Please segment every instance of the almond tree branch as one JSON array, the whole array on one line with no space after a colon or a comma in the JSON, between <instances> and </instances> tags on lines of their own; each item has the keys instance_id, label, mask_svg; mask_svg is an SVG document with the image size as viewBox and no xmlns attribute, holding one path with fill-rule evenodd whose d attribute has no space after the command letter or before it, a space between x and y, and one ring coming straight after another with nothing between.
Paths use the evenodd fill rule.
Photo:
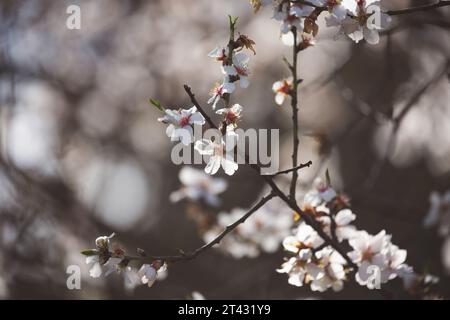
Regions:
<instances>
[{"instance_id":1,"label":"almond tree branch","mask_svg":"<svg viewBox=\"0 0 450 320\"><path fill-rule=\"evenodd\" d=\"M300 170L304 168L309 167L312 165L312 161L308 161L307 163L301 164L299 166L285 170L281 171L278 172L273 174L272 176L278 176L276 175L286 174L291 172Z\"/></svg>"},{"instance_id":2,"label":"almond tree branch","mask_svg":"<svg viewBox=\"0 0 450 320\"><path fill-rule=\"evenodd\" d=\"M280 189L274 181L273 176L265 175L261 173L262 168L256 164L250 164L250 167L257 172L260 177L271 187L273 194L281 199L295 212L301 215L301 216L307 224L311 226L326 243L334 248L346 261L349 266L355 270L357 270L357 266L355 265L339 242L333 240L323 229L319 222L314 219L314 217L310 216L299 207L295 199L288 196L282 191ZM215 124L207 115L207 114L197 101L189 86L185 85L184 87L192 102L197 108L205 118L211 128L218 128ZM248 158L246 154L246 161L248 164ZM189 260L189 258L185 258L184 260ZM163 261L162 257L158 257ZM179 259L174 261L181 260Z\"/></svg>"},{"instance_id":3,"label":"almond tree branch","mask_svg":"<svg viewBox=\"0 0 450 320\"><path fill-rule=\"evenodd\" d=\"M292 199L282 192L274 182L272 177L268 176L260 175L272 189L275 194L280 198L295 212L299 213L305 222L307 224L313 228L323 240L336 250L346 261L349 267L353 268L353 271L357 270L357 266L353 262L344 249L338 241L333 241L323 229L319 222L313 217L304 212L298 205L295 199ZM255 165L251 166L255 169Z\"/></svg>"},{"instance_id":4,"label":"almond tree branch","mask_svg":"<svg viewBox=\"0 0 450 320\"><path fill-rule=\"evenodd\" d=\"M199 255L215 245L220 243L223 238L238 227L239 225L243 223L252 215L263 206L270 200L276 196L273 192L262 198L257 204L256 204L245 214L240 218L233 223L227 226L218 236L208 243L191 252L187 253L182 253L178 255L166 256L151 256L145 257L154 260L160 260L168 262L176 262L186 260L191 260L195 258ZM139 257L127 257L130 259L142 259Z\"/></svg>"},{"instance_id":5,"label":"almond tree branch","mask_svg":"<svg viewBox=\"0 0 450 320\"><path fill-rule=\"evenodd\" d=\"M290 92L291 98L292 117L293 129L293 143L292 162L292 166L295 168L298 164L298 151L299 147L298 126L298 86L299 84L297 71L298 67L298 51L297 47L298 37L297 30L294 26L291 31L294 37L293 54L292 68L291 71L293 79L293 87L291 93ZM294 169L292 176L289 195L291 199L295 199L297 182L298 176L298 171Z\"/></svg>"},{"instance_id":6,"label":"almond tree branch","mask_svg":"<svg viewBox=\"0 0 450 320\"><path fill-rule=\"evenodd\" d=\"M374 186L384 167L388 160L389 155L393 153L396 147L396 137L403 120L409 112L417 103L420 99L430 88L434 84L444 77L449 72L450 64L450 59L441 66L437 68L437 73L428 81L421 86L418 91L414 93L402 110L395 116L391 120L393 126L387 141L386 148L380 161L376 163L374 167L370 171L368 176L363 185L366 190L370 189Z\"/></svg>"},{"instance_id":7,"label":"almond tree branch","mask_svg":"<svg viewBox=\"0 0 450 320\"><path fill-rule=\"evenodd\" d=\"M450 1L448 0L439 0L439 1L433 4L425 5L414 7L404 9L387 11L384 13L393 16L405 14L409 14L418 12L422 12L431 10L436 9L441 7L450 6Z\"/></svg>"},{"instance_id":8,"label":"almond tree branch","mask_svg":"<svg viewBox=\"0 0 450 320\"><path fill-rule=\"evenodd\" d=\"M191 89L188 85L184 85L184 88L189 97L190 97L191 101L197 109L202 115L203 116L210 127L218 130L218 128L208 115L203 109L200 105L196 99L194 94L193 94Z\"/></svg>"},{"instance_id":9,"label":"almond tree branch","mask_svg":"<svg viewBox=\"0 0 450 320\"><path fill-rule=\"evenodd\" d=\"M414 13L427 11L447 6L450 6L450 0L439 0L436 2L431 4L418 6L414 7L396 10L392 10L386 11L384 13L391 16L401 15L406 14L410 14ZM295 3L310 6L316 8L321 8L321 7L312 3L308 1L302 0L290 0L291 3Z\"/></svg>"}]
</instances>

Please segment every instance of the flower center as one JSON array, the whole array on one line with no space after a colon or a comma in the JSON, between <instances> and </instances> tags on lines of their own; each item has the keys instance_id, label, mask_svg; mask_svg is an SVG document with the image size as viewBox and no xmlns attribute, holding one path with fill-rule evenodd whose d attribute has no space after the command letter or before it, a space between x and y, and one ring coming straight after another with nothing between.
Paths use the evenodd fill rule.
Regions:
<instances>
[{"instance_id":1,"label":"flower center","mask_svg":"<svg viewBox=\"0 0 450 320\"><path fill-rule=\"evenodd\" d=\"M282 94L288 95L291 89L289 83L285 80L283 80L283 84L281 88L278 89L279 94L280 93L284 93Z\"/></svg>"},{"instance_id":2,"label":"flower center","mask_svg":"<svg viewBox=\"0 0 450 320\"><path fill-rule=\"evenodd\" d=\"M341 2L341 0L328 0L326 5L330 11L331 10L334 9L332 8L340 4Z\"/></svg>"},{"instance_id":3,"label":"flower center","mask_svg":"<svg viewBox=\"0 0 450 320\"><path fill-rule=\"evenodd\" d=\"M236 72L241 76L248 76L248 71L246 67L235 66Z\"/></svg>"},{"instance_id":4,"label":"flower center","mask_svg":"<svg viewBox=\"0 0 450 320\"><path fill-rule=\"evenodd\" d=\"M374 256L373 252L372 252L370 247L368 248L363 252L362 256L362 260L365 261L371 261L372 257Z\"/></svg>"},{"instance_id":5,"label":"flower center","mask_svg":"<svg viewBox=\"0 0 450 320\"><path fill-rule=\"evenodd\" d=\"M186 126L190 124L190 116L185 116L187 117L184 117L180 120L179 125L182 127Z\"/></svg>"},{"instance_id":6,"label":"flower center","mask_svg":"<svg viewBox=\"0 0 450 320\"><path fill-rule=\"evenodd\" d=\"M214 87L211 89L210 94L212 96L222 96L223 92L223 85L222 85L218 83L216 83Z\"/></svg>"},{"instance_id":7,"label":"flower center","mask_svg":"<svg viewBox=\"0 0 450 320\"><path fill-rule=\"evenodd\" d=\"M298 19L299 18L295 15L293 15L289 13L286 17L286 21L291 24L297 21Z\"/></svg>"},{"instance_id":8,"label":"flower center","mask_svg":"<svg viewBox=\"0 0 450 320\"><path fill-rule=\"evenodd\" d=\"M223 156L224 152L224 146L221 144L214 144L214 156L224 157Z\"/></svg>"},{"instance_id":9,"label":"flower center","mask_svg":"<svg viewBox=\"0 0 450 320\"><path fill-rule=\"evenodd\" d=\"M356 0L357 4L357 6L362 7L365 5L365 0Z\"/></svg>"},{"instance_id":10,"label":"flower center","mask_svg":"<svg viewBox=\"0 0 450 320\"><path fill-rule=\"evenodd\" d=\"M236 121L237 117L237 116L234 112L230 111L228 112L227 112L226 116L226 120L229 122L234 123Z\"/></svg>"}]
</instances>

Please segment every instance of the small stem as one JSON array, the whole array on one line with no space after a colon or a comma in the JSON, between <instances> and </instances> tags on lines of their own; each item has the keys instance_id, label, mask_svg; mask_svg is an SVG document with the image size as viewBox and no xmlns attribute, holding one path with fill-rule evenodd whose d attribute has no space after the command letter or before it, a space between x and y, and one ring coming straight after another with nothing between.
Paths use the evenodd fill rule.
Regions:
<instances>
[{"instance_id":1,"label":"small stem","mask_svg":"<svg viewBox=\"0 0 450 320\"><path fill-rule=\"evenodd\" d=\"M298 86L299 84L297 72L298 65L297 36L297 29L293 26L292 31L294 38L293 55L293 59L291 71L293 79L293 88L291 94L290 92L291 98L292 118L293 128L293 142L292 165L295 168L298 164L298 151L299 147L298 126ZM295 199L296 192L296 188L298 176L298 171L294 169L290 186L290 191L289 195L291 199Z\"/></svg>"},{"instance_id":2,"label":"small stem","mask_svg":"<svg viewBox=\"0 0 450 320\"><path fill-rule=\"evenodd\" d=\"M233 57L235 46L235 40L234 42L235 34L235 21L233 22L230 16L229 30L230 28L229 41L227 46L228 50L228 55L226 61L224 61L224 64L230 66L233 64ZM227 93L223 94L223 99L225 103L225 107L229 108L230 106L230 102L231 94Z\"/></svg>"},{"instance_id":3,"label":"small stem","mask_svg":"<svg viewBox=\"0 0 450 320\"><path fill-rule=\"evenodd\" d=\"M211 128L218 129L218 128L208 115L200 105L196 99L194 94L193 94L191 89L188 85L184 85L184 88L189 97L190 97L191 101L197 109L202 115Z\"/></svg>"},{"instance_id":4,"label":"small stem","mask_svg":"<svg viewBox=\"0 0 450 320\"><path fill-rule=\"evenodd\" d=\"M195 258L202 253L208 249L219 243L224 237L235 229L241 224L245 222L248 218L263 206L270 200L276 196L273 192L268 195L264 197L256 204L245 214L240 218L233 223L227 226L218 236L208 243L191 252L178 255L168 256L149 256L144 258L154 260L161 260L167 262L176 262L186 260L191 260ZM132 258L138 258L136 257L129 257Z\"/></svg>"},{"instance_id":5,"label":"small stem","mask_svg":"<svg viewBox=\"0 0 450 320\"><path fill-rule=\"evenodd\" d=\"M435 9L446 6L450 6L450 1L447 1L441 0L433 4L425 5L414 7L403 9L386 11L385 14L392 16L400 15L405 14L409 14L419 12L429 11L430 10Z\"/></svg>"},{"instance_id":6,"label":"small stem","mask_svg":"<svg viewBox=\"0 0 450 320\"><path fill-rule=\"evenodd\" d=\"M305 163L293 168L281 171L278 172L273 174L272 176L278 176L276 175L286 174L291 172L300 170L306 167L310 167L312 165L312 161L307 161L309 162Z\"/></svg>"}]
</instances>

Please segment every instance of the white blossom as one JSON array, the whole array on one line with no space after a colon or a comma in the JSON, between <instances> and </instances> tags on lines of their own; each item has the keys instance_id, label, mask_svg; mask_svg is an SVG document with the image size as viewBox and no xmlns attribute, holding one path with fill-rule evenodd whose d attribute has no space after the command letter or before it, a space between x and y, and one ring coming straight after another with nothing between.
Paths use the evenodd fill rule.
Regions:
<instances>
[{"instance_id":1,"label":"white blossom","mask_svg":"<svg viewBox=\"0 0 450 320\"><path fill-rule=\"evenodd\" d=\"M99 256L97 255L94 255L86 257L86 264L91 265L92 265L89 271L89 273L92 278L97 278L101 276L102 272L102 268L100 262Z\"/></svg>"},{"instance_id":2,"label":"white blossom","mask_svg":"<svg viewBox=\"0 0 450 320\"><path fill-rule=\"evenodd\" d=\"M198 109L194 106L189 109L172 110L168 109L165 110L165 116L157 120L163 123L168 124L166 131L167 136L173 141L181 141L185 145L190 145L193 141L193 124L202 125L205 123L205 120L201 113L196 110Z\"/></svg>"},{"instance_id":3,"label":"white blossom","mask_svg":"<svg viewBox=\"0 0 450 320\"><path fill-rule=\"evenodd\" d=\"M288 283L295 286L301 287L306 283L310 283L311 290L316 291L323 292L330 288L331 288L335 291L340 291L343 287L343 282L346 278L345 268L344 270L345 261L340 254L329 247L326 247L314 254L310 248L304 248L298 251L298 254L282 264L281 268L276 272L288 274Z\"/></svg>"},{"instance_id":4,"label":"white blossom","mask_svg":"<svg viewBox=\"0 0 450 320\"><path fill-rule=\"evenodd\" d=\"M338 26L340 29L339 33L348 35L351 39L357 43L364 39L370 44L377 44L379 41L379 31L387 27L391 20L389 16L385 14L381 11L380 2L376 0L362 0L360 1L344 0L351 16L347 16L342 20L333 15L327 19L327 26Z\"/></svg>"},{"instance_id":5,"label":"white blossom","mask_svg":"<svg viewBox=\"0 0 450 320\"><path fill-rule=\"evenodd\" d=\"M201 293L197 291L193 291L191 294L192 301L193 300L206 300L206 298Z\"/></svg>"},{"instance_id":6,"label":"white blossom","mask_svg":"<svg viewBox=\"0 0 450 320\"><path fill-rule=\"evenodd\" d=\"M157 278L157 270L152 266L148 264L143 264L140 269L139 268L138 274L141 279L141 282L148 285L148 287L152 287Z\"/></svg>"},{"instance_id":7,"label":"white blossom","mask_svg":"<svg viewBox=\"0 0 450 320\"><path fill-rule=\"evenodd\" d=\"M133 289L137 286L141 284L141 278L139 275L137 270L129 266L127 266L120 272L123 274L124 280L124 284L127 289Z\"/></svg>"},{"instance_id":8,"label":"white blossom","mask_svg":"<svg viewBox=\"0 0 450 320\"><path fill-rule=\"evenodd\" d=\"M222 84L218 83L215 86L211 91L210 94L211 96L207 103L212 105L213 110L215 110L219 101L222 99L224 94L228 93L229 94L235 91L235 85L226 81L228 79L225 79L225 80Z\"/></svg>"},{"instance_id":9,"label":"white blossom","mask_svg":"<svg viewBox=\"0 0 450 320\"><path fill-rule=\"evenodd\" d=\"M200 140L195 142L195 148L201 155L205 155L209 156L209 162L205 168L205 172L212 175L216 173L221 166L227 175L233 175L238 168L238 164L234 160L234 152L233 152L237 142L238 136L234 131L231 125L227 127L226 134L220 138L220 141L213 141L205 139Z\"/></svg>"},{"instance_id":10,"label":"white blossom","mask_svg":"<svg viewBox=\"0 0 450 320\"><path fill-rule=\"evenodd\" d=\"M103 265L104 269L104 276L107 276L114 272L118 272L120 267L119 266L123 259L122 258L112 257L107 260L107 262Z\"/></svg>"},{"instance_id":11,"label":"white blossom","mask_svg":"<svg viewBox=\"0 0 450 320\"><path fill-rule=\"evenodd\" d=\"M278 81L273 84L272 89L275 94L275 100L276 104L281 105L283 104L286 97L289 96L293 88L293 79L294 78L291 77Z\"/></svg>"},{"instance_id":12,"label":"white blossom","mask_svg":"<svg viewBox=\"0 0 450 320\"><path fill-rule=\"evenodd\" d=\"M313 189L307 192L304 197L303 202L302 201L303 206L309 206L316 207L323 203L327 203L336 198L337 194L335 190L331 187L323 183L322 179L318 177L314 181L313 185Z\"/></svg>"},{"instance_id":13,"label":"white blossom","mask_svg":"<svg viewBox=\"0 0 450 320\"><path fill-rule=\"evenodd\" d=\"M348 209L343 209L338 212L333 218L335 223L335 233L337 238L339 242L349 239L355 234L356 230L354 226L349 223L353 222L356 218L356 216L350 209L346 208ZM332 227L331 222L331 218L326 215L317 219L323 224L324 230L327 234L331 235L331 231Z\"/></svg>"},{"instance_id":14,"label":"white blossom","mask_svg":"<svg viewBox=\"0 0 450 320\"><path fill-rule=\"evenodd\" d=\"M348 11L354 7L352 4L357 2L354 0L313 0L313 3L317 5L322 7L326 7L329 13L337 19L341 21L345 19L347 15Z\"/></svg>"},{"instance_id":15,"label":"white blossom","mask_svg":"<svg viewBox=\"0 0 450 320\"><path fill-rule=\"evenodd\" d=\"M399 248L397 245L389 244L386 254L386 267L381 272L381 282L384 283L390 280L394 279L398 276L402 277L407 273L413 271L405 263L407 255L407 251Z\"/></svg>"},{"instance_id":16,"label":"white blossom","mask_svg":"<svg viewBox=\"0 0 450 320\"><path fill-rule=\"evenodd\" d=\"M110 248L110 241L115 235L114 233L109 236L100 236L96 238L95 243L96 247L99 253L97 254L90 255L86 257L86 264L91 265L90 268L89 273L91 277L96 278L100 277L104 271L103 270L102 265L107 263L110 259L111 260L109 252ZM107 274L109 274L109 268L115 260L113 260L107 267Z\"/></svg>"},{"instance_id":17,"label":"white blossom","mask_svg":"<svg viewBox=\"0 0 450 320\"><path fill-rule=\"evenodd\" d=\"M293 3L290 9L290 14L294 15L298 17L308 17L315 9L315 7L300 3ZM311 4L317 5L317 0L313 0L309 2L313 3Z\"/></svg>"},{"instance_id":18,"label":"white blossom","mask_svg":"<svg viewBox=\"0 0 450 320\"><path fill-rule=\"evenodd\" d=\"M303 222L302 222L294 232L294 235L286 237L283 241L283 246L285 250L296 254L300 252L301 250L306 248L308 249L317 248L325 242L312 227Z\"/></svg>"},{"instance_id":19,"label":"white blossom","mask_svg":"<svg viewBox=\"0 0 450 320\"><path fill-rule=\"evenodd\" d=\"M308 6L307 4L299 3L292 3L290 11L290 14L294 15L300 18L304 17L308 17L316 8L315 8L312 6ZM310 1L311 4L318 5L318 1L317 0L314 0Z\"/></svg>"},{"instance_id":20,"label":"white blossom","mask_svg":"<svg viewBox=\"0 0 450 320\"><path fill-rule=\"evenodd\" d=\"M219 178L214 178L209 175L205 174L203 170L198 170L188 166L184 166L179 173L179 178L184 187L170 194L170 199L172 202L176 202L186 198L196 201L203 200L208 204L214 206L220 205L220 200L217 195L225 191L228 185L225 179Z\"/></svg>"},{"instance_id":21,"label":"white blossom","mask_svg":"<svg viewBox=\"0 0 450 320\"><path fill-rule=\"evenodd\" d=\"M234 104L232 107L228 108L223 108L216 111L216 114L223 115L225 120L227 124L236 124L237 121L241 118L242 114L242 106L238 104Z\"/></svg>"},{"instance_id":22,"label":"white blossom","mask_svg":"<svg viewBox=\"0 0 450 320\"><path fill-rule=\"evenodd\" d=\"M250 75L250 71L248 66L249 58L246 54L242 52L237 52L233 57L232 65L226 65L222 66L222 71L230 80L230 77L239 77L240 88L247 88L250 83L248 79L249 75ZM230 85L235 86L231 82Z\"/></svg>"},{"instance_id":23,"label":"white blossom","mask_svg":"<svg viewBox=\"0 0 450 320\"><path fill-rule=\"evenodd\" d=\"M346 274L344 268L346 262L339 253L334 250L330 247L327 247L315 253L315 257L319 260L314 262L318 268L315 272L310 274L313 279L311 283L311 290L316 291L323 292L330 288L331 288L335 291L339 291L343 289L344 283L345 278L346 280Z\"/></svg>"},{"instance_id":24,"label":"white blossom","mask_svg":"<svg viewBox=\"0 0 450 320\"><path fill-rule=\"evenodd\" d=\"M86 264L91 265L91 269L89 271L90 276L94 278L98 278L102 275L107 276L114 272L116 272L120 271L119 266L123 259L121 258L112 257L110 258L102 265L99 255L94 255L86 257Z\"/></svg>"},{"instance_id":25,"label":"white blossom","mask_svg":"<svg viewBox=\"0 0 450 320\"><path fill-rule=\"evenodd\" d=\"M304 24L303 20L301 16L298 16L293 12L286 7L288 6L283 6L280 11L279 7L275 8L275 12L273 18L276 20L281 22L281 34L285 34L290 33L294 26L295 27L297 31L303 31L304 25Z\"/></svg>"},{"instance_id":26,"label":"white blossom","mask_svg":"<svg viewBox=\"0 0 450 320\"><path fill-rule=\"evenodd\" d=\"M207 55L217 60L218 61L222 62L226 60L228 56L228 48L226 47L219 46L215 48Z\"/></svg>"},{"instance_id":27,"label":"white blossom","mask_svg":"<svg viewBox=\"0 0 450 320\"><path fill-rule=\"evenodd\" d=\"M311 250L305 250L304 255L300 255L295 257L291 257L289 260L282 264L281 268L276 270L279 273L284 273L288 274L288 283L295 286L299 287L303 286L306 276L307 278L308 272L307 266L309 260L311 256Z\"/></svg>"},{"instance_id":28,"label":"white blossom","mask_svg":"<svg viewBox=\"0 0 450 320\"><path fill-rule=\"evenodd\" d=\"M382 229L377 235L373 236L364 231L360 231L354 235L356 236L348 241L353 250L348 255L354 263L358 264L359 268L356 274L356 279L359 284L366 286L372 289L371 277L374 272L380 272L387 267L388 259L386 255L387 253L387 248L390 242L390 236Z\"/></svg>"}]
</instances>

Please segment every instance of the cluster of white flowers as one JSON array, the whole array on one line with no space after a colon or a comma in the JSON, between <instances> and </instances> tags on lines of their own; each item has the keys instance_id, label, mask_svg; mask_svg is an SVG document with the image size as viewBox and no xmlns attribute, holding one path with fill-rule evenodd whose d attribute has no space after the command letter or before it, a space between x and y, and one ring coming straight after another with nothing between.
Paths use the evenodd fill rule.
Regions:
<instances>
[{"instance_id":1,"label":"cluster of white flowers","mask_svg":"<svg viewBox=\"0 0 450 320\"><path fill-rule=\"evenodd\" d=\"M114 235L113 233L111 236L100 236L95 241L96 248L83 251L82 254L86 255L86 263L91 266L89 273L91 277L98 278L102 275L107 276L114 272L116 272L123 275L126 287L133 288L141 284L149 285L150 288L157 279L164 279L166 275L166 264L163 262L158 260L154 261L150 264L142 264L140 268L135 268L130 265L130 261L137 258L130 258L125 255L125 251L116 244L111 245L110 241Z\"/></svg>"},{"instance_id":2,"label":"cluster of white flowers","mask_svg":"<svg viewBox=\"0 0 450 320\"><path fill-rule=\"evenodd\" d=\"M375 44L379 42L379 31L387 27L390 21L390 17L381 11L381 4L379 0L314 0L304 1L258 0L251 0L255 9L272 4L275 12L273 18L281 23L281 38L284 44L290 46L294 45L294 37L292 32L294 28L300 34L307 34L307 37L301 36L299 46L306 47L313 44L312 37L317 35L319 27L316 22L318 18L322 13L326 14L325 18L327 27L338 27L339 30L337 36L342 35L346 35L356 43L364 39L371 44Z\"/></svg>"},{"instance_id":3,"label":"cluster of white flowers","mask_svg":"<svg viewBox=\"0 0 450 320\"><path fill-rule=\"evenodd\" d=\"M207 55L221 64L221 69L224 76L221 83L217 83L211 91L208 104L211 104L214 111L220 104L221 108L215 112L223 117L221 125L222 138L213 141L208 139L201 139L195 143L195 149L202 155L209 156L209 161L205 169L205 172L212 175L218 172L220 166L227 175L233 175L238 168L238 164L234 161L234 150L237 144L238 136L234 131L237 126L237 122L242 118L242 106L238 104L230 105L230 96L236 89L236 84L238 81L241 88L247 88L250 84L249 79L250 71L248 66L249 56L241 50L245 47L253 51L254 42L244 35L240 35L237 40L231 39L227 47L218 46ZM230 16L230 26L233 34L236 20Z\"/></svg>"},{"instance_id":4,"label":"cluster of white flowers","mask_svg":"<svg viewBox=\"0 0 450 320\"><path fill-rule=\"evenodd\" d=\"M352 259L359 267L356 277L357 282L362 285L374 289L373 285L376 285L369 280L377 272L380 277L380 283L385 283L390 280L394 279L398 276L403 277L404 275L412 272L412 268L405 264L407 254L406 250L399 249L398 246L391 243L391 236L386 234L384 229L374 236L369 234L365 231L359 231L348 241L353 249L349 254Z\"/></svg>"},{"instance_id":5,"label":"cluster of white flowers","mask_svg":"<svg viewBox=\"0 0 450 320\"><path fill-rule=\"evenodd\" d=\"M347 241L352 250L346 254L358 267L355 277L358 283L371 289L377 288L381 284L400 276L401 277L411 273L412 269L405 263L407 252L400 249L395 245L391 243L391 236L386 234L384 230L373 236L364 231L357 230L352 224L356 217L350 208L348 199L323 183L320 179L316 179L313 188L304 195L302 206L303 214L308 215L318 221L328 236L340 243ZM294 229L294 233L283 240L283 246L286 251L296 255L286 261L277 272L289 274L289 283L296 286L302 286L309 283L312 290L322 292L330 288L336 291L340 291L350 269L342 256L330 246L324 246L324 241L314 229L302 221L300 216L299 225Z\"/></svg>"},{"instance_id":6,"label":"cluster of white flowers","mask_svg":"<svg viewBox=\"0 0 450 320\"><path fill-rule=\"evenodd\" d=\"M209 157L205 172L211 175L216 174L221 166L227 175L233 175L239 169L234 157L234 151L237 144L238 135L234 131L242 115L242 106L238 104L230 105L230 96L236 89L237 81L241 88L248 88L250 71L248 66L249 56L242 50L246 48L254 52L254 42L245 35L240 34L238 38L234 40L234 29L237 19L230 17L230 26L233 36L226 47L216 47L207 55L221 63L221 69L224 76L221 83L217 83L211 91L211 96L208 102L216 113L223 117L220 129L221 137L217 139L201 139L194 142L193 125L201 125L205 124L205 119L195 106L187 110L164 110L165 116L157 120L168 125L166 132L172 141L181 141L185 146L195 142L194 147L201 155ZM186 197L197 198L202 196L198 194L198 187L194 195L188 195L183 192L174 194L172 199L176 201L180 198ZM216 111L217 105L221 105L220 109ZM209 200L216 202L214 198ZM156 106L162 109L160 105Z\"/></svg>"},{"instance_id":7,"label":"cluster of white flowers","mask_svg":"<svg viewBox=\"0 0 450 320\"><path fill-rule=\"evenodd\" d=\"M392 243L391 238L384 230L375 235L356 228L352 223L356 218L346 197L336 192L329 184L316 179L311 190L304 195L301 202L301 213L292 213L279 196L267 203L243 221L239 221L249 211L242 209L233 209L230 213L220 212L212 224L208 221L203 236L205 243L211 243L221 234L220 249L236 258L255 257L263 252L274 253L281 247L291 254L277 271L288 275L288 282L295 286L310 285L311 290L323 292L329 289L341 291L350 274L354 273L356 282L371 289L398 277L410 284L418 281L430 283L436 280L428 278L422 281L405 262L407 252ZM222 168L226 175L233 175L238 168L234 155L238 139L235 130L242 115L242 105L230 103L230 97L237 87L246 88L250 85L249 56L243 52L245 48L255 53L253 41L243 34L234 39L234 30L237 18L230 17L230 39L227 45L216 47L207 55L220 63L223 79L212 88L208 102L217 115L222 117L218 131L219 137L195 140L194 125L203 126L209 119L191 95L194 106L189 109L163 109L158 102L151 102L165 114L158 121L168 125L165 133L173 141L179 141L186 146L193 144L198 153L209 158L204 172L190 167L183 167L178 176L184 187L170 194L170 201L176 202L186 198L195 201L202 201L212 206L221 205L218 195L227 189L226 180L210 177ZM315 37L318 32L317 18L324 12L327 26L339 27L339 34L345 34L356 42L365 39L373 45L379 41L379 32L390 18L381 12L379 0L319 0L297 1L275 0L250 0L256 9L265 5L274 4L274 19L281 22L281 39L286 45L295 46L294 54L315 44ZM95 278L115 272L122 274L128 286L143 284L150 286L159 278L164 277L166 266L165 261L155 260L148 264L143 262L146 253L139 249L136 257L127 256L121 247L109 244L112 236L98 237L95 242L96 247L82 252L86 256L86 263L91 265L89 273ZM450 228L450 191L442 197L432 194L432 208L425 222L428 227L442 220L446 222L441 232L448 236ZM292 95L300 80L291 77L275 82L272 88L275 94L275 103L282 105L286 97ZM187 256L183 254L169 261L182 260ZM133 266L137 260L140 266ZM228 229L232 224L233 230Z\"/></svg>"},{"instance_id":8,"label":"cluster of white flowers","mask_svg":"<svg viewBox=\"0 0 450 320\"><path fill-rule=\"evenodd\" d=\"M239 225L235 230L222 240L218 248L223 252L237 259L246 257L253 258L259 256L261 252L274 253L279 249L281 241L289 234L294 222L293 215L291 211L285 207L281 200L277 199L273 199L249 217L244 223ZM211 241L221 233L226 227L239 219L248 211L240 208L235 208L230 213L226 212L222 212L218 214L217 221L203 236L205 242L207 243Z\"/></svg>"},{"instance_id":9,"label":"cluster of white flowers","mask_svg":"<svg viewBox=\"0 0 450 320\"><path fill-rule=\"evenodd\" d=\"M326 25L329 27L337 27L339 31L336 35L336 38L344 34L356 42L358 42L364 39L371 44L375 44L379 42L379 31L387 27L390 21L390 17L381 11L380 1L372 0L318 0L302 1L252 0L253 5L257 10L262 6L274 4L274 13L273 18L281 23L281 39L284 44L291 47L296 45L296 52L304 50L316 44L315 38L318 32L319 27L316 22L319 16L323 13L325 14ZM275 94L275 101L278 105L282 105L286 97L291 95L295 89L297 84L293 85L293 78L287 78L274 83L272 88Z\"/></svg>"}]
</instances>

